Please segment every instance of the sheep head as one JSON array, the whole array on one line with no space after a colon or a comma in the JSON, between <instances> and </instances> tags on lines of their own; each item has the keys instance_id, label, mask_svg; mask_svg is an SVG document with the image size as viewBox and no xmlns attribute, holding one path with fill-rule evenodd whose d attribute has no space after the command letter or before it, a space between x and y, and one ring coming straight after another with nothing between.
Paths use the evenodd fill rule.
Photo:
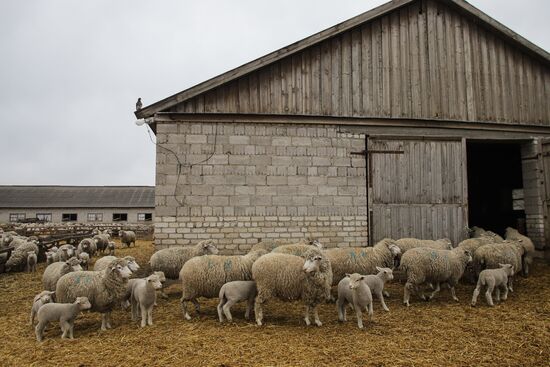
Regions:
<instances>
[{"instance_id":1,"label":"sheep head","mask_svg":"<svg viewBox=\"0 0 550 367\"><path fill-rule=\"evenodd\" d=\"M218 254L218 252L219 252L217 248L214 244L212 240L204 240L206 241L202 241L198 244L200 248L202 254L207 255L211 254L214 255Z\"/></svg>"},{"instance_id":2,"label":"sheep head","mask_svg":"<svg viewBox=\"0 0 550 367\"><path fill-rule=\"evenodd\" d=\"M503 270L504 268L505 273L509 276L513 275L514 273L514 269L513 265L509 264L503 264L499 263L499 265Z\"/></svg>"},{"instance_id":3,"label":"sheep head","mask_svg":"<svg viewBox=\"0 0 550 367\"><path fill-rule=\"evenodd\" d=\"M354 274L346 274L347 278L348 276L350 281L349 283L349 287L352 291L353 290L357 289L366 278L366 277L367 276L356 273L352 273Z\"/></svg>"},{"instance_id":4,"label":"sheep head","mask_svg":"<svg viewBox=\"0 0 550 367\"><path fill-rule=\"evenodd\" d=\"M131 256L125 256L124 259L127 262L127 266L131 272L133 272L137 271L140 267L135 260L135 258Z\"/></svg>"},{"instance_id":5,"label":"sheep head","mask_svg":"<svg viewBox=\"0 0 550 367\"><path fill-rule=\"evenodd\" d=\"M376 268L379 273L377 275L382 277L383 278L388 281L393 280L394 276L393 275L393 270L389 268L385 268L379 267L377 266Z\"/></svg>"},{"instance_id":6,"label":"sheep head","mask_svg":"<svg viewBox=\"0 0 550 367\"><path fill-rule=\"evenodd\" d=\"M80 310L86 310L91 308L92 306L88 298L86 297L77 297L74 303L78 305Z\"/></svg>"},{"instance_id":7,"label":"sheep head","mask_svg":"<svg viewBox=\"0 0 550 367\"><path fill-rule=\"evenodd\" d=\"M158 275L156 274L152 274L146 278L147 283L153 286L154 289L160 289L162 288L162 284L160 279Z\"/></svg>"}]
</instances>

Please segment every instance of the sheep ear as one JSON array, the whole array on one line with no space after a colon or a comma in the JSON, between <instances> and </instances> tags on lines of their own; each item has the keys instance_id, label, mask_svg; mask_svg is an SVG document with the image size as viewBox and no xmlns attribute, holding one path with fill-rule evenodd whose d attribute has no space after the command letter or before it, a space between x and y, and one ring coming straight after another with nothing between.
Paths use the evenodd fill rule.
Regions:
<instances>
[{"instance_id":1,"label":"sheep ear","mask_svg":"<svg viewBox=\"0 0 550 367\"><path fill-rule=\"evenodd\" d=\"M364 280L365 278L365 277L363 274L360 278L360 280Z\"/></svg>"},{"instance_id":2,"label":"sheep ear","mask_svg":"<svg viewBox=\"0 0 550 367\"><path fill-rule=\"evenodd\" d=\"M351 274L347 273L344 275L349 278Z\"/></svg>"},{"instance_id":3,"label":"sheep ear","mask_svg":"<svg viewBox=\"0 0 550 367\"><path fill-rule=\"evenodd\" d=\"M381 271L383 271L383 269L377 266L376 265L376 270L380 272Z\"/></svg>"}]
</instances>

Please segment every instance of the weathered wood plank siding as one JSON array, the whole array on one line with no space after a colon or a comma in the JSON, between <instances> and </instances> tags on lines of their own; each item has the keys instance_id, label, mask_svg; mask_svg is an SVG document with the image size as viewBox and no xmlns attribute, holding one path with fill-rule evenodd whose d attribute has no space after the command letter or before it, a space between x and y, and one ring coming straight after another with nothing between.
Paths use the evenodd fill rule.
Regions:
<instances>
[{"instance_id":1,"label":"weathered wood plank siding","mask_svg":"<svg viewBox=\"0 0 550 367\"><path fill-rule=\"evenodd\" d=\"M431 0L423 0L412 4L341 34L213 90L173 107L172 112L254 113L425 119L433 119L550 125L550 70L547 66L442 3Z\"/></svg>"}]
</instances>

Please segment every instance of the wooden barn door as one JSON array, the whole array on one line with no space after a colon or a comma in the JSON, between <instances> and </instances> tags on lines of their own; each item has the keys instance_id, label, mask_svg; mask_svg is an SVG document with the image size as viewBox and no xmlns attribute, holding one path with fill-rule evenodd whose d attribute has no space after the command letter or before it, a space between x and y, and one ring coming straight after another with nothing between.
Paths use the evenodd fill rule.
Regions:
<instances>
[{"instance_id":1,"label":"wooden barn door","mask_svg":"<svg viewBox=\"0 0 550 367\"><path fill-rule=\"evenodd\" d=\"M544 178L543 204L544 222L544 236L545 244L542 246L549 246L546 244L550 244L550 177L550 139L541 139L542 167ZM524 176L528 174L524 168Z\"/></svg>"},{"instance_id":2,"label":"wooden barn door","mask_svg":"<svg viewBox=\"0 0 550 367\"><path fill-rule=\"evenodd\" d=\"M465 237L465 228L467 224L467 198L466 155L465 140L439 139L435 140L376 137L369 137L367 144L370 230L372 243L386 237L394 238L413 237L425 239L450 238L455 245Z\"/></svg>"}]
</instances>

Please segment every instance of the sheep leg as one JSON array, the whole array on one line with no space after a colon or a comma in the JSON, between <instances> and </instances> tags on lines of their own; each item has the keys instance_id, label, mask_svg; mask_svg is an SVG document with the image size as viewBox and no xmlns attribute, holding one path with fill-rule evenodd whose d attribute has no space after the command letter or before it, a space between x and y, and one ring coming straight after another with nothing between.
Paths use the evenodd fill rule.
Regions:
<instances>
[{"instance_id":1,"label":"sheep leg","mask_svg":"<svg viewBox=\"0 0 550 367\"><path fill-rule=\"evenodd\" d=\"M346 318L346 303L344 298L339 297L337 301L338 320L341 322L343 322L347 321Z\"/></svg>"},{"instance_id":2,"label":"sheep leg","mask_svg":"<svg viewBox=\"0 0 550 367\"><path fill-rule=\"evenodd\" d=\"M384 295L382 291L380 291L377 295L377 296L379 299L383 309L384 309L384 311L388 312L390 311L386 304L385 305Z\"/></svg>"},{"instance_id":3,"label":"sheep leg","mask_svg":"<svg viewBox=\"0 0 550 367\"><path fill-rule=\"evenodd\" d=\"M152 326L153 324L152 316L153 306L151 305L147 311L147 321L148 325Z\"/></svg>"},{"instance_id":4,"label":"sheep leg","mask_svg":"<svg viewBox=\"0 0 550 367\"><path fill-rule=\"evenodd\" d=\"M384 290L383 293L384 297L390 298L390 295L388 291Z\"/></svg>"},{"instance_id":5,"label":"sheep leg","mask_svg":"<svg viewBox=\"0 0 550 367\"><path fill-rule=\"evenodd\" d=\"M373 302L371 301L368 305L368 318L372 323L373 319Z\"/></svg>"},{"instance_id":6,"label":"sheep leg","mask_svg":"<svg viewBox=\"0 0 550 367\"><path fill-rule=\"evenodd\" d=\"M434 297L440 290L440 283L436 283L436 286L432 293L428 296L426 300L428 301L434 298Z\"/></svg>"},{"instance_id":7,"label":"sheep leg","mask_svg":"<svg viewBox=\"0 0 550 367\"><path fill-rule=\"evenodd\" d=\"M489 306L494 306L492 298L492 293L494 289L495 285L495 284L494 280L489 279L487 280L487 284L486 299Z\"/></svg>"},{"instance_id":8,"label":"sheep leg","mask_svg":"<svg viewBox=\"0 0 550 367\"><path fill-rule=\"evenodd\" d=\"M70 321L69 322L69 327L70 325L69 334L70 339L74 339L74 334L73 336L74 328L74 320Z\"/></svg>"},{"instance_id":9,"label":"sheep leg","mask_svg":"<svg viewBox=\"0 0 550 367\"><path fill-rule=\"evenodd\" d=\"M63 320L60 322L61 326L62 334L61 338L64 339L67 337L70 332L70 324L68 321L64 320Z\"/></svg>"},{"instance_id":10,"label":"sheep leg","mask_svg":"<svg viewBox=\"0 0 550 367\"><path fill-rule=\"evenodd\" d=\"M35 328L35 334L38 342L41 342L43 339L43 332L47 323L48 322L39 321Z\"/></svg>"},{"instance_id":11,"label":"sheep leg","mask_svg":"<svg viewBox=\"0 0 550 367\"><path fill-rule=\"evenodd\" d=\"M34 309L34 306L31 310L30 319L30 325L33 326L34 324L34 320L36 313Z\"/></svg>"},{"instance_id":12,"label":"sheep leg","mask_svg":"<svg viewBox=\"0 0 550 367\"><path fill-rule=\"evenodd\" d=\"M140 307L141 315L141 327L145 327L147 324L147 311L145 307Z\"/></svg>"},{"instance_id":13,"label":"sheep leg","mask_svg":"<svg viewBox=\"0 0 550 367\"><path fill-rule=\"evenodd\" d=\"M412 283L408 282L405 284L404 291L403 303L408 307L411 305L409 303L411 292L414 288L414 286Z\"/></svg>"},{"instance_id":14,"label":"sheep leg","mask_svg":"<svg viewBox=\"0 0 550 367\"><path fill-rule=\"evenodd\" d=\"M310 310L310 306L308 305L307 304L305 313L304 318L304 320L306 324L306 326L310 326L311 324L309 317Z\"/></svg>"},{"instance_id":15,"label":"sheep leg","mask_svg":"<svg viewBox=\"0 0 550 367\"><path fill-rule=\"evenodd\" d=\"M459 302L459 300L457 296L456 295L455 286L450 284L447 285L450 287L451 295L452 297L455 302Z\"/></svg>"},{"instance_id":16,"label":"sheep leg","mask_svg":"<svg viewBox=\"0 0 550 367\"><path fill-rule=\"evenodd\" d=\"M222 308L225 302L225 298L223 297L221 297L219 303L217 307L217 310L220 324L221 323L223 323L224 319L223 313L223 309Z\"/></svg>"},{"instance_id":17,"label":"sheep leg","mask_svg":"<svg viewBox=\"0 0 550 367\"><path fill-rule=\"evenodd\" d=\"M511 293L513 293L513 276L510 276L508 280L508 288Z\"/></svg>"},{"instance_id":18,"label":"sheep leg","mask_svg":"<svg viewBox=\"0 0 550 367\"><path fill-rule=\"evenodd\" d=\"M477 302L477 299L479 295L481 286L479 283L474 290L471 302L471 306L475 306Z\"/></svg>"},{"instance_id":19,"label":"sheep leg","mask_svg":"<svg viewBox=\"0 0 550 367\"><path fill-rule=\"evenodd\" d=\"M137 304L136 306L135 301L132 295L131 304L131 317L132 321L136 321L137 315Z\"/></svg>"},{"instance_id":20,"label":"sheep leg","mask_svg":"<svg viewBox=\"0 0 550 367\"><path fill-rule=\"evenodd\" d=\"M226 317L229 322L232 322L232 313L231 315L230 308L237 302L234 300L228 300L222 308L224 313Z\"/></svg>"},{"instance_id":21,"label":"sheep leg","mask_svg":"<svg viewBox=\"0 0 550 367\"><path fill-rule=\"evenodd\" d=\"M265 303L267 299L267 297L262 296L258 295L255 300L254 313L255 311L256 322L258 326L262 326L263 316L263 311L262 307L263 303Z\"/></svg>"},{"instance_id":22,"label":"sheep leg","mask_svg":"<svg viewBox=\"0 0 550 367\"><path fill-rule=\"evenodd\" d=\"M503 301L507 300L508 294L508 289L506 285L504 285L503 288L503 294L502 299Z\"/></svg>"},{"instance_id":23,"label":"sheep leg","mask_svg":"<svg viewBox=\"0 0 550 367\"><path fill-rule=\"evenodd\" d=\"M196 298L192 298L194 299L191 299L192 304L193 303L197 314L200 314L200 305Z\"/></svg>"},{"instance_id":24,"label":"sheep leg","mask_svg":"<svg viewBox=\"0 0 550 367\"><path fill-rule=\"evenodd\" d=\"M314 321L317 327L318 326L322 326L322 323L319 318L318 312L318 308L319 307L315 306L313 308Z\"/></svg>"},{"instance_id":25,"label":"sheep leg","mask_svg":"<svg viewBox=\"0 0 550 367\"><path fill-rule=\"evenodd\" d=\"M101 330L103 331L107 330L106 323L106 314L104 313L102 313L102 319Z\"/></svg>"},{"instance_id":26,"label":"sheep leg","mask_svg":"<svg viewBox=\"0 0 550 367\"><path fill-rule=\"evenodd\" d=\"M245 319L248 320L250 319L250 315L252 308L253 310L254 304L254 297L250 297L248 301L245 313Z\"/></svg>"},{"instance_id":27,"label":"sheep leg","mask_svg":"<svg viewBox=\"0 0 550 367\"><path fill-rule=\"evenodd\" d=\"M189 314L187 310L187 300L183 298L181 300L182 311L185 319L187 320L191 320L191 316Z\"/></svg>"},{"instance_id":28,"label":"sheep leg","mask_svg":"<svg viewBox=\"0 0 550 367\"><path fill-rule=\"evenodd\" d=\"M495 297L497 302L500 302L500 287L496 287L495 290Z\"/></svg>"},{"instance_id":29,"label":"sheep leg","mask_svg":"<svg viewBox=\"0 0 550 367\"><path fill-rule=\"evenodd\" d=\"M363 325L362 316L361 307L355 307L355 309L357 320L357 324L359 329L363 329Z\"/></svg>"}]
</instances>

